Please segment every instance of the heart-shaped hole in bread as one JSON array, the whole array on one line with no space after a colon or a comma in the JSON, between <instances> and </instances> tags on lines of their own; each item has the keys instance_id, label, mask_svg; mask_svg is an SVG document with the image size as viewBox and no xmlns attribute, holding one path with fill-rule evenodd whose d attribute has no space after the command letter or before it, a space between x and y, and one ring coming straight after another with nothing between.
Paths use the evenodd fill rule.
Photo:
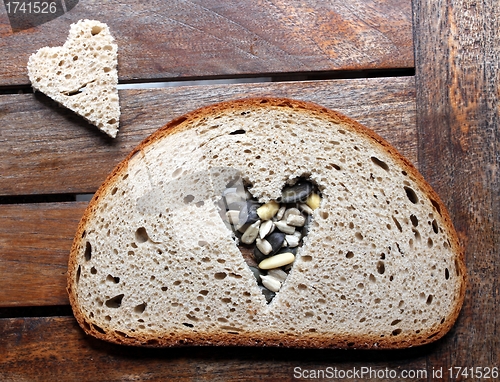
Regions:
<instances>
[{"instance_id":1,"label":"heart-shaped hole in bread","mask_svg":"<svg viewBox=\"0 0 500 382\"><path fill-rule=\"evenodd\" d=\"M234 234L235 239L246 263L254 275L259 286L268 304L272 301L285 282L293 266L298 249L303 245L303 241L308 232L314 210L319 207L321 200L321 194L316 184L305 177L299 177L283 187L280 198L261 203L250 192L252 186L244 184L241 178L234 179L226 185L218 202L219 212L221 217L226 225Z\"/></svg>"}]
</instances>

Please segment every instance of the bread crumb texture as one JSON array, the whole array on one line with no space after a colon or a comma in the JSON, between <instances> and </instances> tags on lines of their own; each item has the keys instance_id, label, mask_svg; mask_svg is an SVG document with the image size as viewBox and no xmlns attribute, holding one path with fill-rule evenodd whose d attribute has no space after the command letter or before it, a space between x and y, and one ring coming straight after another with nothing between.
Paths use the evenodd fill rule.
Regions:
<instances>
[{"instance_id":1,"label":"bread crumb texture","mask_svg":"<svg viewBox=\"0 0 500 382\"><path fill-rule=\"evenodd\" d=\"M62 47L45 47L30 56L28 63L28 73L33 88L45 94L54 100L83 117L111 137L116 137L118 131L120 112L117 85L118 81L117 68L117 47L107 25L96 20L81 20L71 25L68 38Z\"/></svg>"},{"instance_id":2,"label":"bread crumb texture","mask_svg":"<svg viewBox=\"0 0 500 382\"><path fill-rule=\"evenodd\" d=\"M117 168L93 199L77 233L70 258L68 288L75 315L84 329L92 335L119 343L152 346L172 346L182 344L209 344L360 348L399 348L425 344L443 336L452 326L460 310L465 290L465 271L461 249L445 208L416 170L375 134L343 116L311 104L288 100L262 99L221 104L192 113L158 131ZM310 179L320 188L322 199L290 273L276 297L267 304L229 229L222 222L217 209L220 192L236 173L240 174L253 196L264 202L278 198L284 185L300 177Z\"/></svg>"}]
</instances>

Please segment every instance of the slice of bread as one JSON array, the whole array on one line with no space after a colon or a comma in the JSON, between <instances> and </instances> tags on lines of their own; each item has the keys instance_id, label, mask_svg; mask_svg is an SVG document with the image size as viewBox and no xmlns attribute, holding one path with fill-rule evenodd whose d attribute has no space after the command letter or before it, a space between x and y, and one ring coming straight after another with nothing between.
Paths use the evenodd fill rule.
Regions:
<instances>
[{"instance_id":1,"label":"slice of bread","mask_svg":"<svg viewBox=\"0 0 500 382\"><path fill-rule=\"evenodd\" d=\"M362 348L401 348L425 344L439 339L451 328L459 313L465 293L466 275L463 253L446 208L415 168L382 138L349 118L314 104L286 99L263 98L234 101L205 107L174 120L145 140L113 171L91 201L78 228L69 259L68 290L75 317L86 332L99 338L123 344L151 346L200 345L223 345ZM230 188L245 195L234 182L237 177L246 188L246 195L263 203L280 200L284 186L300 179L309 181L318 189L308 233L296 253L293 265L276 296L268 303L248 265L234 233L220 217L221 196Z\"/></svg>"},{"instance_id":2,"label":"slice of bread","mask_svg":"<svg viewBox=\"0 0 500 382\"><path fill-rule=\"evenodd\" d=\"M62 47L45 47L30 56L28 63L28 74L33 88L45 94L54 100L83 117L111 137L116 137L118 131L120 114L119 99L117 87L118 80L117 69L117 47L107 25L96 20L81 20L71 25L68 38Z\"/></svg>"}]
</instances>

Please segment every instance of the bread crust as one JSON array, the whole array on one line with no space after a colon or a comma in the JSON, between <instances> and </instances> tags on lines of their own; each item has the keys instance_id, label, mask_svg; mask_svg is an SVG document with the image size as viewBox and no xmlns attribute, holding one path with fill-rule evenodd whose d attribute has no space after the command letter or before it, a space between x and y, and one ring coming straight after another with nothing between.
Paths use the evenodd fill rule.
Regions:
<instances>
[{"instance_id":1,"label":"bread crust","mask_svg":"<svg viewBox=\"0 0 500 382\"><path fill-rule=\"evenodd\" d=\"M67 289L75 317L85 332L98 338L121 344L139 346L162 347L189 345L198 345L277 346L303 348L361 348L366 349L405 348L433 342L444 336L454 324L460 312L465 295L467 282L463 248L460 243L446 207L440 198L415 167L391 145L376 133L355 121L337 112L310 102L281 98L264 97L266 98L249 98L215 104L203 107L172 120L143 141L111 172L90 202L78 226L69 259ZM78 266L77 261L77 254L81 247L89 221L95 218L96 207L103 196L109 194L120 178L124 175L132 158L149 146L171 135L190 129L194 123L206 117L220 114L230 110L235 111L256 110L261 108L287 108L296 112L314 114L344 126L362 137L366 138L386 151L415 181L423 192L427 195L441 216L450 239L450 245L455 256L455 264L461 281L459 291L453 311L437 326L427 332L426 338L422 340L422 334L400 338L396 340L386 337L352 335L328 336L313 334L302 335L298 337L280 335L272 336L268 334L264 335L258 332L250 333L229 334L225 331L204 333L195 333L187 331L181 336L172 337L167 333L160 333L156 336L138 336L117 335L113 332L104 333L90 323L81 311L74 281Z\"/></svg>"}]
</instances>

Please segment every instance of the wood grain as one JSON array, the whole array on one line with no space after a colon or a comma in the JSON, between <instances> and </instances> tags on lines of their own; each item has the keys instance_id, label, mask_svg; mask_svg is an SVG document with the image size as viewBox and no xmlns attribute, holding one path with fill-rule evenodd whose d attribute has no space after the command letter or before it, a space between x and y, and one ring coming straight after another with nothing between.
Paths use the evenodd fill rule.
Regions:
<instances>
[{"instance_id":1,"label":"wood grain","mask_svg":"<svg viewBox=\"0 0 500 382\"><path fill-rule=\"evenodd\" d=\"M73 203L46 203L11 205L0 205L0 307L52 305L59 305L68 304L68 299L65 290L67 265L68 257L76 228L86 206L87 202L75 202Z\"/></svg>"},{"instance_id":2,"label":"wood grain","mask_svg":"<svg viewBox=\"0 0 500 382\"><path fill-rule=\"evenodd\" d=\"M94 128L40 95L18 94L0 95L0 195L14 195L94 192L109 171L143 138L171 119L197 107L219 101L253 95L278 95L313 101L342 112L375 129L415 163L447 204L466 251L469 283L465 304L457 323L443 339L429 346L394 352L228 348L141 349L106 344L84 335L72 317L0 318L0 381L92 380L204 380L227 381L258 380L288 381L294 379L294 368L305 370L370 368L374 370L426 370L427 376L410 380L433 380L432 371L443 369L443 380L467 380L449 376L448 367L500 367L499 319L500 187L500 113L498 100L500 85L500 12L496 1L443 0L418 0L413 2L416 78L394 78L235 85L184 86L177 88L120 91L123 112L122 131L115 142L96 132ZM70 24L82 18L95 18L108 23L120 46L119 67L120 82L198 78L210 78L367 69L412 68L413 61L410 1L383 0L327 1L251 1L225 2L205 0L95 2L82 0L71 12L42 26L16 34L11 31L4 8L0 6L0 85L15 88L29 84L25 68L28 56L42 46L60 45L65 41ZM67 304L65 285L66 262L73 235L86 203L44 203L0 206L0 306L3 312L22 312L21 306L46 306Z\"/></svg>"},{"instance_id":3,"label":"wood grain","mask_svg":"<svg viewBox=\"0 0 500 382\"><path fill-rule=\"evenodd\" d=\"M26 65L30 54L45 46L60 46L66 41L70 24L82 19L97 19L108 24L119 47L119 73L120 81L219 76L254 75L265 73L276 73L413 67L411 23L411 2L392 0L359 0L347 2L339 0L291 1L278 0L264 1L240 0L236 2L228 2L197 0L153 1L142 3L132 0L108 2L82 0L70 12L48 23L14 34L9 25L5 7L0 8L0 86L28 84Z\"/></svg>"},{"instance_id":4,"label":"wood grain","mask_svg":"<svg viewBox=\"0 0 500 382\"><path fill-rule=\"evenodd\" d=\"M386 79L331 81L308 83L295 83L172 88L143 91L129 91L123 99L127 103L124 126L116 144L89 127L78 125L79 121L63 113L55 113L48 104L37 104L31 95L18 96L26 99L24 103L10 103L6 108L18 108L5 114L10 121L2 132L3 141L0 147L0 179L4 194L17 194L59 192L93 192L111 169L143 138L173 117L208 103L251 95L285 95L295 97L305 97L350 115L370 126L377 125L377 130L413 161L416 157L416 146L413 78L392 78ZM85 203L42 203L34 204L0 205L0 306L58 305L67 303L65 275L69 251L76 226L82 215ZM19 126L24 122L23 113L29 113L34 124L33 128ZM52 126L55 130L35 128L39 122ZM155 110L153 121L149 110Z\"/></svg>"},{"instance_id":5,"label":"wood grain","mask_svg":"<svg viewBox=\"0 0 500 382\"><path fill-rule=\"evenodd\" d=\"M468 293L453 339L437 352L429 356L429 363L441 362L445 370L456 366L469 367L500 366L500 346L498 333L500 312L499 278L500 228L500 133L499 102L500 72L497 67L500 60L500 12L497 1L486 0L482 2L460 1L449 2L426 0L415 2L415 29L417 92L417 104L420 169L448 205L454 222L465 248L469 279Z\"/></svg>"},{"instance_id":6,"label":"wood grain","mask_svg":"<svg viewBox=\"0 0 500 382\"><path fill-rule=\"evenodd\" d=\"M0 95L0 115L2 122L0 133L0 195L46 194L57 193L93 193L113 168L141 141L154 131L172 119L199 107L216 102L254 96L283 96L315 102L345 114L372 128L391 143L412 161L416 163L415 96L414 79L410 77L386 78L250 84L205 85L143 90L120 90L122 114L121 130L116 141L109 138L71 112L59 107L46 97L40 94Z\"/></svg>"},{"instance_id":7,"label":"wood grain","mask_svg":"<svg viewBox=\"0 0 500 382\"><path fill-rule=\"evenodd\" d=\"M352 372L357 369L358 375L363 367L373 372L391 370L399 373L403 370L426 370L426 355L435 351L436 346L431 346L394 352L386 351L363 351L309 350L273 348L193 347L166 349L143 349L109 344L86 336L73 318L67 317L0 319L0 373L0 380L5 381L47 381L52 380L77 381L116 381L120 380L177 381L291 381L298 372L321 370ZM428 381L421 377L408 380L417 381ZM351 378L350 380L361 380L365 378ZM395 380L390 378L380 378L380 380ZM377 377L366 380L379 380Z\"/></svg>"}]
</instances>

